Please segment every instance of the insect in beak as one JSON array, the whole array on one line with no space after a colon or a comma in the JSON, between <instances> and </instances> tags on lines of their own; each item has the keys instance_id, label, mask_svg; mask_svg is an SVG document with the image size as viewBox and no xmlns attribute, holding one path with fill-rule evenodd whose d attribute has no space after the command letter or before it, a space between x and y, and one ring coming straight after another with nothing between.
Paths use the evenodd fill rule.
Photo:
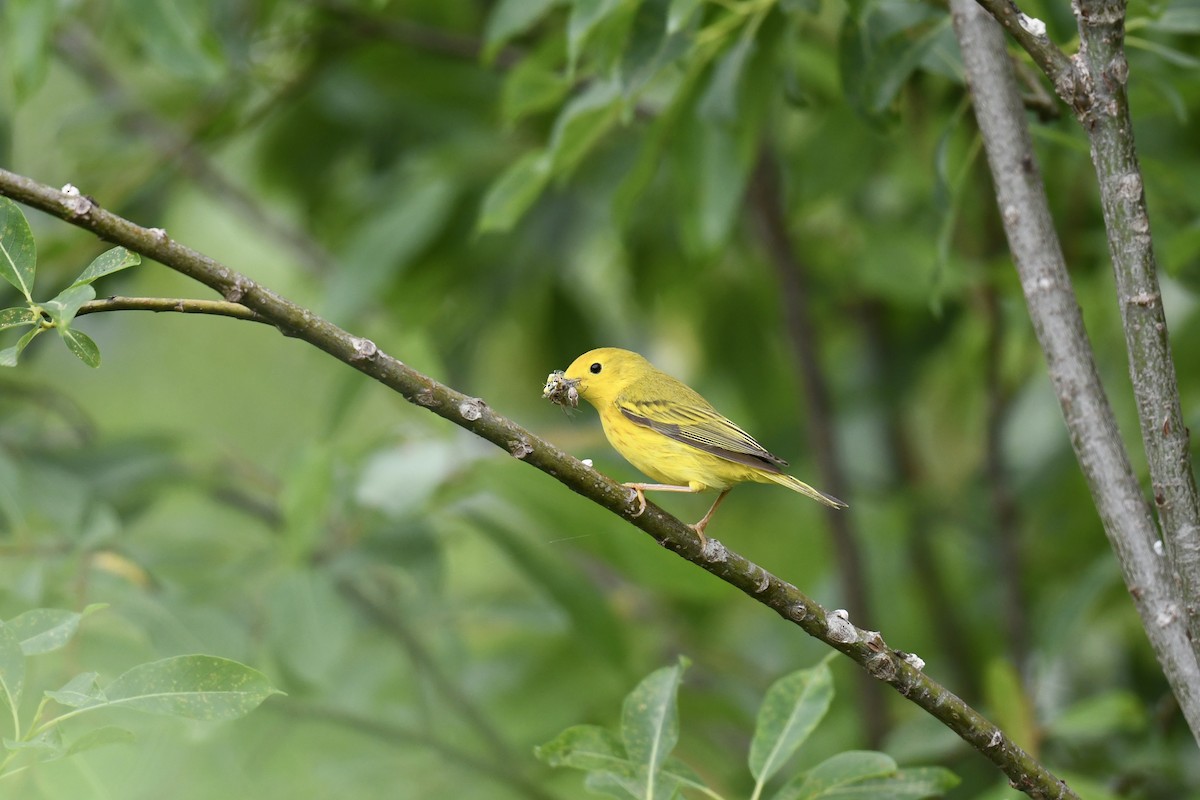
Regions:
<instances>
[{"instance_id":1,"label":"insect in beak","mask_svg":"<svg viewBox=\"0 0 1200 800\"><path fill-rule=\"evenodd\" d=\"M568 379L560 369L549 373L543 389L543 397L558 405L568 408L577 408L579 401L578 385L581 379Z\"/></svg>"}]
</instances>

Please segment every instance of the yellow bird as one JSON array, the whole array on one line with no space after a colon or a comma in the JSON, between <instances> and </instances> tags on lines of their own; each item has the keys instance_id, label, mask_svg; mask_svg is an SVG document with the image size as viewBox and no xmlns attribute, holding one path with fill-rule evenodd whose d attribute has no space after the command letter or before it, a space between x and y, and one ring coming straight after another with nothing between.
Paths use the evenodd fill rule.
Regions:
<instances>
[{"instance_id":1,"label":"yellow bird","mask_svg":"<svg viewBox=\"0 0 1200 800\"><path fill-rule=\"evenodd\" d=\"M682 382L661 371L636 352L615 348L597 348L578 357L565 372L550 374L543 396L561 404L576 405L580 396L598 410L605 434L613 447L636 468L659 483L624 483L636 492L642 514L646 505L644 490L695 493L714 489L721 492L703 518L691 526L706 545L705 529L719 505L734 485L748 481L779 484L834 508L846 508L846 504L781 471L788 463L764 449L753 437L718 412L706 399Z\"/></svg>"}]
</instances>

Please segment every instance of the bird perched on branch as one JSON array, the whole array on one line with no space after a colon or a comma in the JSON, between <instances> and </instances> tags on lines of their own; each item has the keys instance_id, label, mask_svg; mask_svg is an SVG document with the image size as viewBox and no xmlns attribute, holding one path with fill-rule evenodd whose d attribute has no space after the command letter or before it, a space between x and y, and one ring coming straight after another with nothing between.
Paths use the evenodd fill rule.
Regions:
<instances>
[{"instance_id":1,"label":"bird perched on branch","mask_svg":"<svg viewBox=\"0 0 1200 800\"><path fill-rule=\"evenodd\" d=\"M705 398L682 382L661 371L636 352L616 348L599 348L580 355L566 370L550 373L542 395L561 405L576 406L581 397L597 408L608 441L627 461L658 483L624 483L636 492L640 515L646 508L645 490L695 493L716 489L720 493L704 517L692 526L704 547L707 542L704 532L717 508L734 485L748 481L779 484L833 508L846 508L846 504L781 471L788 463L765 449L755 439L716 410Z\"/></svg>"}]
</instances>

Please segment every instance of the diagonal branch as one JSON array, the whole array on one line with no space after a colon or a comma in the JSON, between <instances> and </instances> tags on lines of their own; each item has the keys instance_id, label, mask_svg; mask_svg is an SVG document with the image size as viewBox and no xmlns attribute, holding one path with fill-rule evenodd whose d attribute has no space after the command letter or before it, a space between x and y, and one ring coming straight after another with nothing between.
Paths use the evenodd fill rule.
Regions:
<instances>
[{"instance_id":1,"label":"diagonal branch","mask_svg":"<svg viewBox=\"0 0 1200 800\"><path fill-rule=\"evenodd\" d=\"M483 400L459 393L384 353L372 342L349 333L205 255L173 241L162 231L143 228L98 207L86 196L70 195L0 168L0 193L128 248L196 280L262 316L285 335L305 341L394 390L412 402L489 441L622 518L654 538L659 544L735 587L827 645L848 656L874 676L935 717L1002 770L1013 785L1034 798L1078 799L1077 795L994 724L918 668L913 657L889 648L878 632L861 630L850 623L845 612L829 612L797 588L711 538L703 548L691 528L650 502L638 516L632 492L492 410Z\"/></svg>"},{"instance_id":2,"label":"diagonal branch","mask_svg":"<svg viewBox=\"0 0 1200 800\"><path fill-rule=\"evenodd\" d=\"M1029 133L1000 30L974 0L951 0L954 24L997 195L997 201L1038 340L1044 352L1076 456L1152 646L1194 734L1200 740L1200 667L1189 643L1187 628L1180 614L1173 581L1164 559L1155 552L1159 534L1131 465L1100 379L1046 200Z\"/></svg>"}]
</instances>

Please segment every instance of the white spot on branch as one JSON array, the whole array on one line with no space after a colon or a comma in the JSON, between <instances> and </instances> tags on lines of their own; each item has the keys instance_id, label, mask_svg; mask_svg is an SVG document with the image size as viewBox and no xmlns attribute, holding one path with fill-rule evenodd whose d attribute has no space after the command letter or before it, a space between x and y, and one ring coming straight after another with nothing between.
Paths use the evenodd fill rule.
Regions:
<instances>
[{"instance_id":1,"label":"white spot on branch","mask_svg":"<svg viewBox=\"0 0 1200 800\"><path fill-rule=\"evenodd\" d=\"M1027 32L1035 37L1044 38L1046 35L1046 24L1039 19L1030 17L1023 13L1018 14L1018 21L1021 27Z\"/></svg>"},{"instance_id":2,"label":"white spot on branch","mask_svg":"<svg viewBox=\"0 0 1200 800\"><path fill-rule=\"evenodd\" d=\"M826 615L826 622L829 638L837 642L850 644L858 641L859 637L857 629L849 620L848 612L843 609L838 609Z\"/></svg>"},{"instance_id":3,"label":"white spot on branch","mask_svg":"<svg viewBox=\"0 0 1200 800\"><path fill-rule=\"evenodd\" d=\"M462 417L469 421L475 421L481 418L486 404L481 398L469 398L459 403L459 412Z\"/></svg>"}]
</instances>

